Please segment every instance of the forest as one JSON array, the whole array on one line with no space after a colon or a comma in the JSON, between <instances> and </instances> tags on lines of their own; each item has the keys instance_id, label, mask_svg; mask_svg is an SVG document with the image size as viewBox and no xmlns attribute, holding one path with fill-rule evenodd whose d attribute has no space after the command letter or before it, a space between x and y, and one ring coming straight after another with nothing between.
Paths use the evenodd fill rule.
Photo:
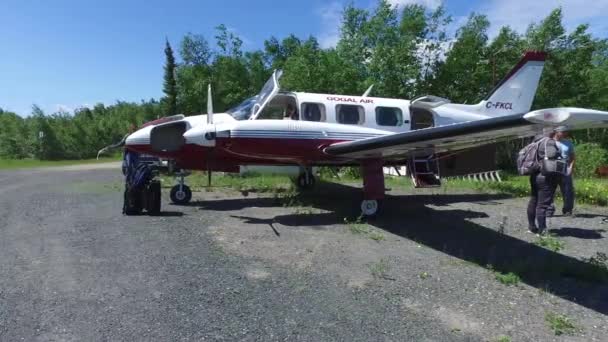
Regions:
<instances>
[{"instance_id":1,"label":"forest","mask_svg":"<svg viewBox=\"0 0 608 342\"><path fill-rule=\"evenodd\" d=\"M495 36L489 36L490 22L484 14L472 13L462 25L454 30L451 16L441 7L431 10L420 5L408 5L398 9L381 0L370 10L348 5L343 10L339 41L335 47L322 48L316 37L269 37L259 50L244 51L242 39L223 25L218 26L214 38L191 33L184 36L174 50L168 42L158 50L166 56L164 80L158 80L165 95L159 99L142 100L138 103L119 102L112 104L98 104L91 108L80 108L72 112L45 113L34 104L31 113L14 113L0 110L0 159L32 158L46 160L93 158L99 149L122 138L130 127L163 116L179 113L191 115L205 112L207 83L213 85L215 112L223 111L257 93L274 69L284 69L281 85L284 90L359 95L371 84L375 85L373 96L410 99L425 94L437 95L459 103L477 103L515 64L526 50L546 50L549 56L534 103L535 108L571 106L608 110L608 39L593 35L588 25L582 24L569 31L564 27L562 10L558 7L546 17L530 25L525 32L519 33L509 27L502 27ZM576 133L576 144L586 143L600 159L608 162L608 132L604 129L594 129Z\"/></svg>"}]
</instances>

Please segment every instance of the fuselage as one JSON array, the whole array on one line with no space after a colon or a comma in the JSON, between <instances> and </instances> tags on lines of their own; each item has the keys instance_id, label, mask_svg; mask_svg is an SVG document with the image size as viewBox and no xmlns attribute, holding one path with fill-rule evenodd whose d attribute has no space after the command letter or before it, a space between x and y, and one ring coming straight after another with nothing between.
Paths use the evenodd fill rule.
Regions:
<instances>
[{"instance_id":1,"label":"fuselage","mask_svg":"<svg viewBox=\"0 0 608 342\"><path fill-rule=\"evenodd\" d=\"M357 163L351 159L334 157L324 153L325 147L337 143L383 136L441 125L488 118L475 112L475 108L484 104L466 106L466 111L444 99L433 97L424 97L413 101L397 99L340 95L286 92L276 94L266 105L256 118L235 119L234 113L217 113L213 115L213 124L209 124L207 115L198 115L159 124L152 123L131 135L127 140L127 148L140 152L174 160L181 168L237 172L240 165L298 165L303 166L326 165L345 165ZM290 115L286 112L289 107L297 109ZM396 162L387 159L386 163Z\"/></svg>"}]
</instances>

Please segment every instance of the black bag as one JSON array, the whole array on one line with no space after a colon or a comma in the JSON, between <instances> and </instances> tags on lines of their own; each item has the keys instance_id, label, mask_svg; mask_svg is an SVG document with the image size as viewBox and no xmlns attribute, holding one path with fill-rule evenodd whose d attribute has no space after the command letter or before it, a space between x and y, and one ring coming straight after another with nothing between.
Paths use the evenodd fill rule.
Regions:
<instances>
[{"instance_id":1,"label":"black bag","mask_svg":"<svg viewBox=\"0 0 608 342\"><path fill-rule=\"evenodd\" d=\"M142 210L142 205L141 201L142 195L141 196L142 191L140 189L126 185L124 194L123 213L125 215L137 215L141 214Z\"/></svg>"},{"instance_id":2,"label":"black bag","mask_svg":"<svg viewBox=\"0 0 608 342\"><path fill-rule=\"evenodd\" d=\"M545 139L544 146L545 156L540 162L540 170L541 174L546 176L555 175L567 175L567 164L565 160L559 159L552 159L548 158L547 153L547 142L551 139Z\"/></svg>"}]
</instances>

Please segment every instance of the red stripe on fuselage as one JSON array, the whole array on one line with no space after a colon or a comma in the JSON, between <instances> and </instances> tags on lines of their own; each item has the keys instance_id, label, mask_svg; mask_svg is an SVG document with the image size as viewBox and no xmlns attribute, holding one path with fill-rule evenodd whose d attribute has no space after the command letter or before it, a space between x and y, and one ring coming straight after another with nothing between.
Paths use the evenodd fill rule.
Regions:
<instances>
[{"instance_id":1,"label":"red stripe on fuselage","mask_svg":"<svg viewBox=\"0 0 608 342\"><path fill-rule=\"evenodd\" d=\"M151 145L129 145L128 149L138 152L175 160L180 167L193 170L207 170L206 160L210 158L214 161L213 169L220 168L222 164L231 169L240 165L281 165L329 163L335 162L340 163L346 160L328 155L323 152L324 148L332 144L350 140L318 139L291 139L269 138L216 138L216 147L207 147L191 144L184 145L179 151L171 152L164 152L152 151Z\"/></svg>"}]
</instances>

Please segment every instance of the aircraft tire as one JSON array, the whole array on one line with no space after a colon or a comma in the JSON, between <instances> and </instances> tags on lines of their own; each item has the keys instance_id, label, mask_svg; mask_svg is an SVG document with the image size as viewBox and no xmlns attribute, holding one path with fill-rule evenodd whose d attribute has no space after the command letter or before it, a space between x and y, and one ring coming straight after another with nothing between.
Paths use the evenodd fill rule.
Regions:
<instances>
[{"instance_id":1,"label":"aircraft tire","mask_svg":"<svg viewBox=\"0 0 608 342\"><path fill-rule=\"evenodd\" d=\"M379 202L376 200L363 200L361 203L361 212L364 217L372 217L376 216L379 210Z\"/></svg>"},{"instance_id":2,"label":"aircraft tire","mask_svg":"<svg viewBox=\"0 0 608 342\"><path fill-rule=\"evenodd\" d=\"M186 185L182 185L181 191L180 189L180 185L176 185L171 189L170 196L171 200L174 204L183 205L189 203L192 197L192 193L190 188Z\"/></svg>"},{"instance_id":3,"label":"aircraft tire","mask_svg":"<svg viewBox=\"0 0 608 342\"><path fill-rule=\"evenodd\" d=\"M307 178L305 173L302 173L297 177L296 182L297 188L300 190L308 190L313 189L316 183L316 178L311 173Z\"/></svg>"}]
</instances>

